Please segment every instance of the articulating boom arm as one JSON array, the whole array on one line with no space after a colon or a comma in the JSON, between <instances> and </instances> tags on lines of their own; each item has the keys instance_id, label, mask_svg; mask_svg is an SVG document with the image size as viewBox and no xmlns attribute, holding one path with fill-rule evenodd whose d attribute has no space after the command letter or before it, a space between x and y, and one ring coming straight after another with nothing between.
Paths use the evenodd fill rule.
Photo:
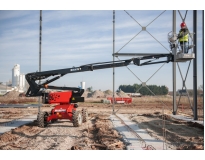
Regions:
<instances>
[{"instance_id":1,"label":"articulating boom arm","mask_svg":"<svg viewBox=\"0 0 205 160\"><path fill-rule=\"evenodd\" d=\"M45 89L51 89L68 90L72 90L73 92L76 96L80 96L83 94L84 90L79 88L71 87L60 87L47 85L50 83L54 81L67 74L72 73L80 72L91 71L99 69L103 69L117 67L121 67L129 65L132 61L135 65L139 65L138 66L151 64L168 62L173 61L173 56L170 54L158 54L160 55L145 56L140 58L126 59L128 60L113 61L107 62L95 63L79 66L81 67L76 67L63 69L47 71L29 73L25 76L28 83L30 85L28 91L27 89L26 97L43 96L44 91L42 90ZM165 61L151 63L151 61L145 62L141 64L140 65L140 60L151 59L158 59L162 57L167 57L167 60ZM38 85L36 81L45 79L52 76L56 76L51 79L47 79L45 82L41 82Z\"/></svg>"},{"instance_id":2,"label":"articulating boom arm","mask_svg":"<svg viewBox=\"0 0 205 160\"><path fill-rule=\"evenodd\" d=\"M134 64L138 66L147 65L161 63L169 63L171 61L173 62L174 59L172 54L160 54L156 55L152 55L146 56L139 58L134 59ZM156 60L160 58L164 58L162 57L167 57L167 59L163 61L152 62L155 60ZM146 60L148 59L152 59L145 62L141 63L139 62L142 60Z\"/></svg>"}]
</instances>

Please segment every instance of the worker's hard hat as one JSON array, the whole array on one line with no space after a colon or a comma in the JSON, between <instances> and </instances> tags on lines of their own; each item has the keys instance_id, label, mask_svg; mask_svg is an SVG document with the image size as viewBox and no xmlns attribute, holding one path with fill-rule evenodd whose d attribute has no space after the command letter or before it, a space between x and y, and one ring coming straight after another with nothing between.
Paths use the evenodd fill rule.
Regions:
<instances>
[{"instance_id":1,"label":"worker's hard hat","mask_svg":"<svg viewBox=\"0 0 205 160\"><path fill-rule=\"evenodd\" d=\"M181 28L185 28L186 26L185 22L183 22L180 24Z\"/></svg>"}]
</instances>

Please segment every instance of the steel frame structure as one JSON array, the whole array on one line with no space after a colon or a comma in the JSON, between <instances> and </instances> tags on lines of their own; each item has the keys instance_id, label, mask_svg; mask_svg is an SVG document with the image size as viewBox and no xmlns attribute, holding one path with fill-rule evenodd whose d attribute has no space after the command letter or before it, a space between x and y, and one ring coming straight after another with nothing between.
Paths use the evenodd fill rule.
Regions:
<instances>
[{"instance_id":1,"label":"steel frame structure","mask_svg":"<svg viewBox=\"0 0 205 160\"><path fill-rule=\"evenodd\" d=\"M194 45L194 49L193 49L196 56L195 57L193 67L193 90L194 96L193 101L194 107L191 106L191 102L188 94L188 98L189 102L194 115L194 120L198 120L197 109L197 70L196 66L197 58L197 49L196 51L197 43L197 36L196 38L197 30L197 11L193 11L193 25L194 33L195 33L193 38L191 37ZM113 61L114 61L116 56L119 60L118 56L143 56L158 55L155 53L119 53L120 50L125 46L132 40L142 31L146 31L158 42L166 49L161 43L146 30L146 27L150 24L162 14L166 11L164 11L157 17L151 22L146 26L141 26L126 10L125 12L135 21L142 27L142 30L138 33L129 41L119 50L115 53L115 11L113 11L113 52L112 57L113 55ZM173 83L173 115L176 115L178 106L177 107L176 100L176 65L177 63L178 67L182 80L183 84L182 90L185 86L186 89L186 87L185 83L191 61L190 61L186 75L185 79L184 80L179 66L179 65L177 61L173 61L172 67L173 73L172 71ZM141 81L141 87L137 90L139 91L142 87L146 87L154 96L155 94L146 86L146 82L157 72L162 68L165 63L145 82L142 82L130 69L130 68L126 66L134 75L137 79ZM177 11L173 10L172 27L172 31L175 35L176 31L176 12ZM115 87L114 89L115 83L115 71L113 67L113 100L115 97L114 98ZM175 58L177 53L177 48L175 47L173 48L172 49L172 56L173 54ZM184 18L182 17L180 12L178 11L181 17L182 21L185 21L187 12L186 13ZM115 113L114 107L114 103L113 106L113 113ZM181 97L180 95L179 100L179 102Z\"/></svg>"}]
</instances>

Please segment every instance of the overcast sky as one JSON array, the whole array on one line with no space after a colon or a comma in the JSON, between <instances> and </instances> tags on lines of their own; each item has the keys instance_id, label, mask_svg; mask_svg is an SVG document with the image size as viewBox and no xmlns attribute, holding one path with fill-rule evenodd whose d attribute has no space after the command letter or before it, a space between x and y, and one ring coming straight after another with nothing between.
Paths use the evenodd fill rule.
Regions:
<instances>
[{"instance_id":1,"label":"overcast sky","mask_svg":"<svg viewBox=\"0 0 205 160\"><path fill-rule=\"evenodd\" d=\"M42 10L42 63L41 70L43 71L75 67L82 65L91 63L113 61L113 10ZM19 64L21 73L26 74L32 72L38 71L39 67L39 22L40 10L27 10L23 9L19 10L0 10L0 82L5 82L11 80L12 76L12 69L15 64ZM172 10L115 10L115 52L124 53L170 53L169 44L167 38L168 33L172 30ZM172 91L172 62L164 64L162 63L153 65L141 66L128 65L129 69L126 67L120 67L115 69L115 90L122 84L127 85L140 84L145 81L147 85L165 85ZM92 86L94 90L100 89L105 90L113 88L113 69L102 69L93 71L69 74L54 82L53 85L75 87L79 87L82 80L86 83L86 88ZM197 14L197 45L197 70L198 86L202 84L202 11L198 9ZM186 85L188 89L193 88L193 60L189 69ZM190 32L193 32L193 10L188 10L186 17L186 22ZM189 62L179 63L180 68L184 78L186 74ZM177 89L182 88L182 80L177 66ZM181 18L177 10L177 33L180 28ZM115 60L133 58L129 56L115 58ZM180 10L181 15L184 17L186 12L185 10ZM152 76L159 68L159 70L152 78ZM141 31L146 26L146 31Z\"/></svg>"}]
</instances>

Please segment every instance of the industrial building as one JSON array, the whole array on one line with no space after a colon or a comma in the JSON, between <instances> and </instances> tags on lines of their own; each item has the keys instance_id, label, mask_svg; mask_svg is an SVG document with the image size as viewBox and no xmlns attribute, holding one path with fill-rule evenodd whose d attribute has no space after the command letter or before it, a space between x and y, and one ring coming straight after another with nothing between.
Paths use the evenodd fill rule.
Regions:
<instances>
[{"instance_id":1,"label":"industrial building","mask_svg":"<svg viewBox=\"0 0 205 160\"><path fill-rule=\"evenodd\" d=\"M12 70L12 87L16 89L15 90L19 91L20 92L24 92L25 90L25 75L20 73L20 65L18 64L16 64Z\"/></svg>"},{"instance_id":2,"label":"industrial building","mask_svg":"<svg viewBox=\"0 0 205 160\"><path fill-rule=\"evenodd\" d=\"M14 90L19 92L21 93L26 91L25 78L25 74L20 73L20 66L19 64L15 64L13 68L12 69L12 81L10 82L6 82L4 85L3 82L0 84L0 95L4 95L10 91Z\"/></svg>"}]
</instances>

